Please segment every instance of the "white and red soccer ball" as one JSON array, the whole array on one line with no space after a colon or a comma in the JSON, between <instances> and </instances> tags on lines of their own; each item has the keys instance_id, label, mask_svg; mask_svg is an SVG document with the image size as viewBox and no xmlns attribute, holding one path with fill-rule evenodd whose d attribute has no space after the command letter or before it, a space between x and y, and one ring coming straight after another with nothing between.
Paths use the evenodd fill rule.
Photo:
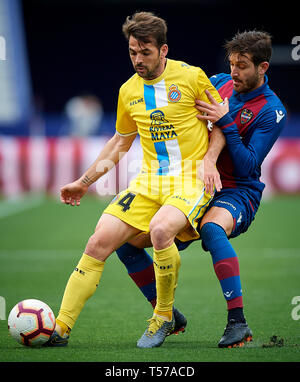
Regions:
<instances>
[{"instance_id":1,"label":"white and red soccer ball","mask_svg":"<svg viewBox=\"0 0 300 382\"><path fill-rule=\"evenodd\" d=\"M32 299L28 299L20 302L14 306L9 315L8 320L8 328L10 333L15 340L21 344L27 346L42 346L51 336L55 328L55 317L53 312L49 306L40 300Z\"/></svg>"}]
</instances>

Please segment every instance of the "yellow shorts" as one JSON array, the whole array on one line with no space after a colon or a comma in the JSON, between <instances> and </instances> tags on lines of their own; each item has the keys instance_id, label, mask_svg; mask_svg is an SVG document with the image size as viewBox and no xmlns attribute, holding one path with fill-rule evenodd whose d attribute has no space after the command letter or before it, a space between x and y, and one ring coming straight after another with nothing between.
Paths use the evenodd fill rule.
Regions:
<instances>
[{"instance_id":1,"label":"yellow shorts","mask_svg":"<svg viewBox=\"0 0 300 382\"><path fill-rule=\"evenodd\" d=\"M184 181L179 177L171 177L156 175L141 174L132 181L127 189L121 192L115 197L104 211L104 213L113 215L130 225L146 233L149 232L149 225L151 220L158 210L164 205L171 205L177 208L185 214L190 224L186 230L178 234L177 238L182 241L186 241L199 238L199 235L196 229L198 220L202 217L211 199L211 195L204 191L204 185L202 181L193 179Z\"/></svg>"}]
</instances>

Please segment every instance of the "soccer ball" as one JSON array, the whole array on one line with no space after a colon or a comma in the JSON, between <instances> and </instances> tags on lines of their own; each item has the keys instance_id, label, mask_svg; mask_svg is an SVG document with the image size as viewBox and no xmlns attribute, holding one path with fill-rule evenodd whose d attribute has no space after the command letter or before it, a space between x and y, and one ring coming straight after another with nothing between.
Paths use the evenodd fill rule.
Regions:
<instances>
[{"instance_id":1,"label":"soccer ball","mask_svg":"<svg viewBox=\"0 0 300 382\"><path fill-rule=\"evenodd\" d=\"M20 302L14 306L9 315L8 320L8 329L13 338L22 345L29 346L41 346L50 338L55 328L55 317L53 312L49 306L43 302L35 299L28 299Z\"/></svg>"}]
</instances>

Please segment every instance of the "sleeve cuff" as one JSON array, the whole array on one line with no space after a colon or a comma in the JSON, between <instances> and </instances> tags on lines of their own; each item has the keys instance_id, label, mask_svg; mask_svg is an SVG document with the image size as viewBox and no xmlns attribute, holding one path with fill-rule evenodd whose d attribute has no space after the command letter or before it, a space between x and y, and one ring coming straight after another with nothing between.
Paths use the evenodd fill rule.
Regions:
<instances>
[{"instance_id":1,"label":"sleeve cuff","mask_svg":"<svg viewBox=\"0 0 300 382\"><path fill-rule=\"evenodd\" d=\"M121 133L117 130L116 129L116 133L121 136L124 137L133 135L138 133L138 131L134 131L129 133Z\"/></svg>"},{"instance_id":2,"label":"sleeve cuff","mask_svg":"<svg viewBox=\"0 0 300 382\"><path fill-rule=\"evenodd\" d=\"M221 119L220 119L214 123L214 124L222 129L222 130L234 124L235 123L228 111Z\"/></svg>"}]
</instances>

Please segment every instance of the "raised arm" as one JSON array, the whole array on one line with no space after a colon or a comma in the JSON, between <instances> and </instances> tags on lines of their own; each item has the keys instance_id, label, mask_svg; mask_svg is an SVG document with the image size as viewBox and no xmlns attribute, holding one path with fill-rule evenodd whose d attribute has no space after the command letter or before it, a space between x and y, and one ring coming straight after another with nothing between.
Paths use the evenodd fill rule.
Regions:
<instances>
[{"instance_id":1,"label":"raised arm","mask_svg":"<svg viewBox=\"0 0 300 382\"><path fill-rule=\"evenodd\" d=\"M196 101L198 110L205 113L197 116L199 119L210 120L220 128L225 137L227 146L234 165L235 175L242 177L250 177L259 165L260 166L279 135L284 125L286 119L286 115L281 109L275 110L271 109L262 116L258 122L255 130L247 146L243 142L240 137L237 125L230 116L228 100L226 98L223 106L214 101L212 96L208 94L211 105L201 101Z\"/></svg>"}]
</instances>

